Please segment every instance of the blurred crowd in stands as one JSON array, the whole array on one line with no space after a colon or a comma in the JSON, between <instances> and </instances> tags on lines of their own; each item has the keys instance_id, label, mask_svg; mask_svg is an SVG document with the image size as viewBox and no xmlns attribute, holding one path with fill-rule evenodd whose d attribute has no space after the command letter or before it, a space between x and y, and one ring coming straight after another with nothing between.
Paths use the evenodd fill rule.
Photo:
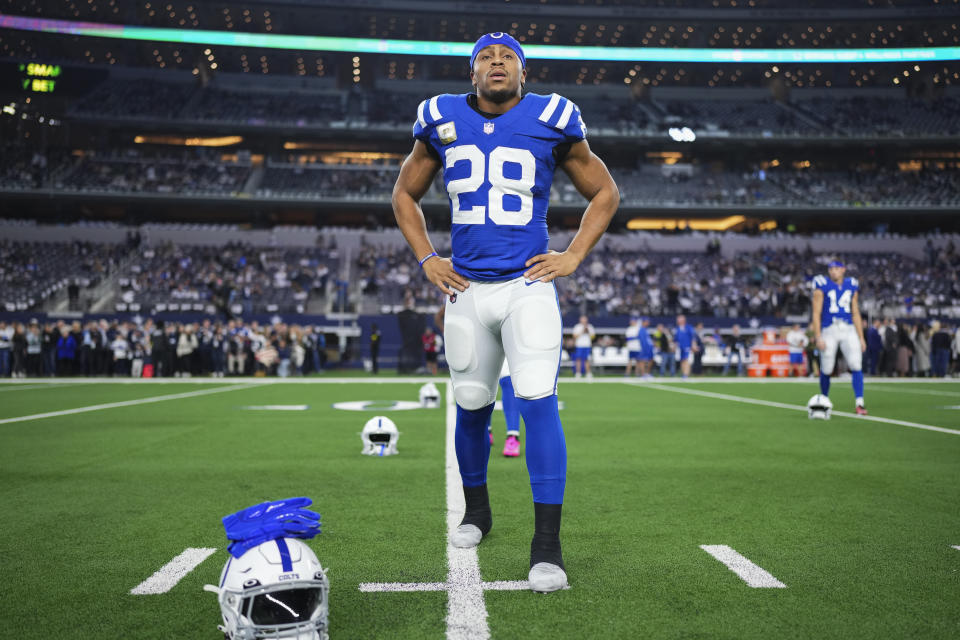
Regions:
<instances>
[{"instance_id":1,"label":"blurred crowd in stands","mask_svg":"<svg viewBox=\"0 0 960 640\"><path fill-rule=\"evenodd\" d=\"M336 269L338 260L333 246L310 249L294 248L258 248L233 244L222 246L184 246L168 244L148 246L132 255L118 281L120 293L115 310L153 313L171 311L205 311L211 308L220 313L236 315L267 312L304 313L308 299L323 299L331 272Z\"/></svg>"},{"instance_id":2,"label":"blurred crowd in stands","mask_svg":"<svg viewBox=\"0 0 960 640\"><path fill-rule=\"evenodd\" d=\"M270 159L263 171L254 172L247 153L226 154L193 149L179 153L146 147L107 152L77 151L24 152L23 147L8 146L10 153L0 157L0 190L44 189L90 193L155 194L174 196L200 196L356 200L389 202L400 164L350 165L294 162ZM904 207L960 205L960 169L930 165L903 172L896 165L859 167L841 171L817 166L807 168L787 166L764 169L754 166L737 169L722 169L694 164L664 168L646 164L641 170L611 166L624 206L831 206L835 207L896 206ZM584 201L563 172L557 172L551 192L551 203L576 204ZM436 202L447 199L440 176L425 197Z\"/></svg>"},{"instance_id":3,"label":"blurred crowd in stands","mask_svg":"<svg viewBox=\"0 0 960 640\"><path fill-rule=\"evenodd\" d=\"M57 292L65 288L92 287L107 275L115 272L120 262L129 250L128 246L117 244L82 242L58 243L37 242L21 243L0 239L0 311L23 311L36 308Z\"/></svg>"},{"instance_id":4,"label":"blurred crowd in stands","mask_svg":"<svg viewBox=\"0 0 960 640\"><path fill-rule=\"evenodd\" d=\"M79 376L165 377L261 375L294 376L323 372L328 360L327 337L320 327L282 324L262 325L237 319L224 322L156 322L148 318L135 323L131 321L49 322L8 323L0 320L0 377Z\"/></svg>"},{"instance_id":5,"label":"blurred crowd in stands","mask_svg":"<svg viewBox=\"0 0 960 640\"><path fill-rule=\"evenodd\" d=\"M594 251L573 275L556 282L562 311L580 310L597 317L635 313L656 316L680 313L709 317L795 316L805 314L810 308L810 282L815 275L825 272L829 257L817 254L808 247L805 251L763 248L759 249L724 258L718 244L710 244L704 252L659 252L651 250L618 250L605 246ZM924 260L891 253L852 253L847 256L850 275L861 279L860 305L866 314L882 314L885 309L911 316L945 308L960 307L960 253L952 243L939 250L930 243ZM436 305L439 298L434 287L419 276L419 268L406 246L368 246L355 257L360 290L383 306L405 305L426 306Z\"/></svg>"},{"instance_id":6,"label":"blurred crowd in stands","mask_svg":"<svg viewBox=\"0 0 960 640\"><path fill-rule=\"evenodd\" d=\"M334 310L375 313L407 307L435 307L442 298L422 275L410 249L396 242L380 244L363 241L351 252L341 255L331 237L314 247L255 247L236 244L217 246L141 243L136 236L125 243L111 244L0 241L0 311L47 310L46 301L66 287L80 288L82 292L100 284L101 310L148 315L171 312L198 312L228 316L248 316L255 313L323 313L327 304ZM804 315L810 306L810 282L814 275L825 272L829 256L806 250L764 247L761 236L755 250L723 254L716 239L700 252L664 252L645 245L623 250L608 243L597 248L573 275L557 282L562 311L581 311L597 317L637 313L654 316L682 313L694 316L737 318ZM929 241L923 257L913 258L895 252L846 253L849 274L861 279L860 305L865 314L919 318L956 314L960 306L960 254L952 241L938 248Z\"/></svg>"},{"instance_id":7,"label":"blurred crowd in stands","mask_svg":"<svg viewBox=\"0 0 960 640\"><path fill-rule=\"evenodd\" d=\"M324 372L330 359L338 363L357 364L350 346L342 353L336 339L329 343L322 327L278 322L269 326L243 320L188 322L156 322L149 318L133 321L45 322L0 322L0 377L83 376L151 377L232 376L248 375L289 377ZM876 318L865 330L867 349L864 355L864 372L891 377L942 377L960 374L960 327L937 321L906 322ZM698 322L687 339L693 376L704 373L705 364L721 365L721 376L734 369L737 375L744 375L754 345L762 341L759 331L742 332L738 324L729 332L707 327ZM636 370L636 375L676 376L682 359L677 327L661 323L648 329L652 348L648 359L653 366ZM602 349L617 349L625 346L623 335L600 335L595 344ZM806 374L817 375L817 354L808 330ZM374 372L379 351L379 334L377 339L370 340ZM721 358L708 364L703 357L712 349ZM423 340L427 352L427 338L433 335L428 329ZM573 352L572 337L564 347ZM434 355L439 341L431 340Z\"/></svg>"},{"instance_id":8,"label":"blurred crowd in stands","mask_svg":"<svg viewBox=\"0 0 960 640\"><path fill-rule=\"evenodd\" d=\"M699 135L850 137L955 135L960 133L960 98L947 94L934 100L908 99L898 90L886 95L817 94L780 101L744 91L744 98L712 100L652 96L639 99L626 92L604 87L591 94L575 97L589 129L596 132L638 136L664 136L669 127L689 127ZM286 89L253 91L144 79L136 82L118 78L103 82L70 108L71 116L102 119L125 118L243 123L249 125L313 127L380 126L409 128L415 118L418 104L429 95L378 89L343 91L293 91Z\"/></svg>"}]
</instances>

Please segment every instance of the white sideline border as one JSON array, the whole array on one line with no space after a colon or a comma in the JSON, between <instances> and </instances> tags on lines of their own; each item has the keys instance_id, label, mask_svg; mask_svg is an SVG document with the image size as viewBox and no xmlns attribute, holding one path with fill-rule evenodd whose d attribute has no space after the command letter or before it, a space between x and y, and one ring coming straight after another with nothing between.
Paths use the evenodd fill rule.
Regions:
<instances>
[{"instance_id":1,"label":"white sideline border","mask_svg":"<svg viewBox=\"0 0 960 640\"><path fill-rule=\"evenodd\" d=\"M796 405L713 392L708 391L654 383L641 384L628 382L623 383L635 386L645 386L652 389L667 391L678 393L750 404L803 411L808 411L806 406ZM955 435L960 435L960 430L894 419L871 415L860 416L854 413L839 411L833 411L831 415L852 418L859 420L877 422Z\"/></svg>"}]
</instances>

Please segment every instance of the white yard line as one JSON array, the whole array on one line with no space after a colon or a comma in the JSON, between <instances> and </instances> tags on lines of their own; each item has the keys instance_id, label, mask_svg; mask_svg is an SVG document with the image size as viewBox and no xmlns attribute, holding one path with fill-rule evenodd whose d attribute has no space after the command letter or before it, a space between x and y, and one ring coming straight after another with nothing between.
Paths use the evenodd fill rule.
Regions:
<instances>
[{"instance_id":1,"label":"white yard line","mask_svg":"<svg viewBox=\"0 0 960 640\"><path fill-rule=\"evenodd\" d=\"M785 584L781 582L768 572L737 552L729 546L723 545L699 545L702 549L726 566L752 588L786 588Z\"/></svg>"},{"instance_id":2,"label":"white yard line","mask_svg":"<svg viewBox=\"0 0 960 640\"><path fill-rule=\"evenodd\" d=\"M949 397L954 398L960 398L960 391L956 392L952 392L920 389L898 388L895 386L882 386L887 383L878 383L875 385L870 385L871 390L877 389L886 392L906 393ZM900 387L904 387L901 383Z\"/></svg>"},{"instance_id":3,"label":"white yard line","mask_svg":"<svg viewBox=\"0 0 960 640\"><path fill-rule=\"evenodd\" d=\"M136 587L129 592L133 595L149 595L166 593L175 586L178 582L218 549L215 548L187 548L181 553Z\"/></svg>"},{"instance_id":4,"label":"white yard line","mask_svg":"<svg viewBox=\"0 0 960 640\"><path fill-rule=\"evenodd\" d=\"M447 591L451 585L445 582L415 583L367 583L359 583L359 591L366 593L381 592L428 592ZM530 589L528 581L491 581L482 583L483 590L504 591L526 591Z\"/></svg>"},{"instance_id":5,"label":"white yard line","mask_svg":"<svg viewBox=\"0 0 960 640\"><path fill-rule=\"evenodd\" d=\"M379 592L425 592L430 591L434 592L447 590L447 584L442 582L433 582L429 583L359 583L359 591L366 593Z\"/></svg>"},{"instance_id":6,"label":"white yard line","mask_svg":"<svg viewBox=\"0 0 960 640\"><path fill-rule=\"evenodd\" d=\"M446 487L447 509L447 553L449 569L447 582L448 604L446 636L448 640L484 640L490 637L482 582L476 548L462 549L454 547L450 542L450 535L457 529L463 516L465 505L455 446L456 406L454 399L452 382L447 381L446 394Z\"/></svg>"},{"instance_id":7,"label":"white yard line","mask_svg":"<svg viewBox=\"0 0 960 640\"><path fill-rule=\"evenodd\" d=\"M57 382L52 384L29 384L11 385L4 388L0 388L0 393L4 392L28 390L54 387L56 388L60 388L72 386L76 386L76 383L69 383Z\"/></svg>"},{"instance_id":8,"label":"white yard line","mask_svg":"<svg viewBox=\"0 0 960 640\"><path fill-rule=\"evenodd\" d=\"M250 384L239 384L225 387L188 392L124 401L87 406L64 410L0 419L0 425L83 413L108 409L132 406L209 395L231 391L250 388Z\"/></svg>"},{"instance_id":9,"label":"white yard line","mask_svg":"<svg viewBox=\"0 0 960 640\"><path fill-rule=\"evenodd\" d=\"M795 410L806 412L807 408L801 405L795 405L713 392L684 387L664 385L653 383L648 383L643 386L659 390L750 404ZM865 416L860 416L854 413L838 411L833 411L831 415L883 423L945 433L953 435L960 435L960 430L951 429L942 427L869 415Z\"/></svg>"}]
</instances>

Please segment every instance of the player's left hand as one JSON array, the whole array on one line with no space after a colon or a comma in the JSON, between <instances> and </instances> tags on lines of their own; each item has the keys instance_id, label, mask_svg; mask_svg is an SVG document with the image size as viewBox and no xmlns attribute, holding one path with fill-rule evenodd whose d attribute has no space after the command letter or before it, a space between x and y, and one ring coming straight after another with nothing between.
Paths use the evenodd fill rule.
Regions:
<instances>
[{"instance_id":1,"label":"player's left hand","mask_svg":"<svg viewBox=\"0 0 960 640\"><path fill-rule=\"evenodd\" d=\"M538 280L545 282L549 282L563 276L571 275L580 264L580 259L567 252L559 252L551 250L547 253L537 255L526 261L525 265L529 269L523 274L526 279L531 281Z\"/></svg>"},{"instance_id":2,"label":"player's left hand","mask_svg":"<svg viewBox=\"0 0 960 640\"><path fill-rule=\"evenodd\" d=\"M860 336L859 342L860 340L861 352L866 352L867 348L867 346L864 338Z\"/></svg>"}]
</instances>

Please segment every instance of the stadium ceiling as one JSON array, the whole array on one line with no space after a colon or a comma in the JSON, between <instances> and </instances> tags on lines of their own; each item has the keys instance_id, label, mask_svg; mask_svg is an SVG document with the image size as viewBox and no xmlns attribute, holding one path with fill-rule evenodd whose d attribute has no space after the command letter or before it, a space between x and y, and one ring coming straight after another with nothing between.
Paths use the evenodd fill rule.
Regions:
<instances>
[{"instance_id":1,"label":"stadium ceiling","mask_svg":"<svg viewBox=\"0 0 960 640\"><path fill-rule=\"evenodd\" d=\"M169 42L215 46L235 46L303 51L324 51L400 55L469 57L473 43L385 39L263 34L145 27L23 17L0 14L0 27L37 32L155 42ZM803 63L912 62L960 60L960 47L934 47L859 49L736 49L578 46L542 45L524 45L526 57L536 59L648 62L726 63Z\"/></svg>"}]
</instances>

